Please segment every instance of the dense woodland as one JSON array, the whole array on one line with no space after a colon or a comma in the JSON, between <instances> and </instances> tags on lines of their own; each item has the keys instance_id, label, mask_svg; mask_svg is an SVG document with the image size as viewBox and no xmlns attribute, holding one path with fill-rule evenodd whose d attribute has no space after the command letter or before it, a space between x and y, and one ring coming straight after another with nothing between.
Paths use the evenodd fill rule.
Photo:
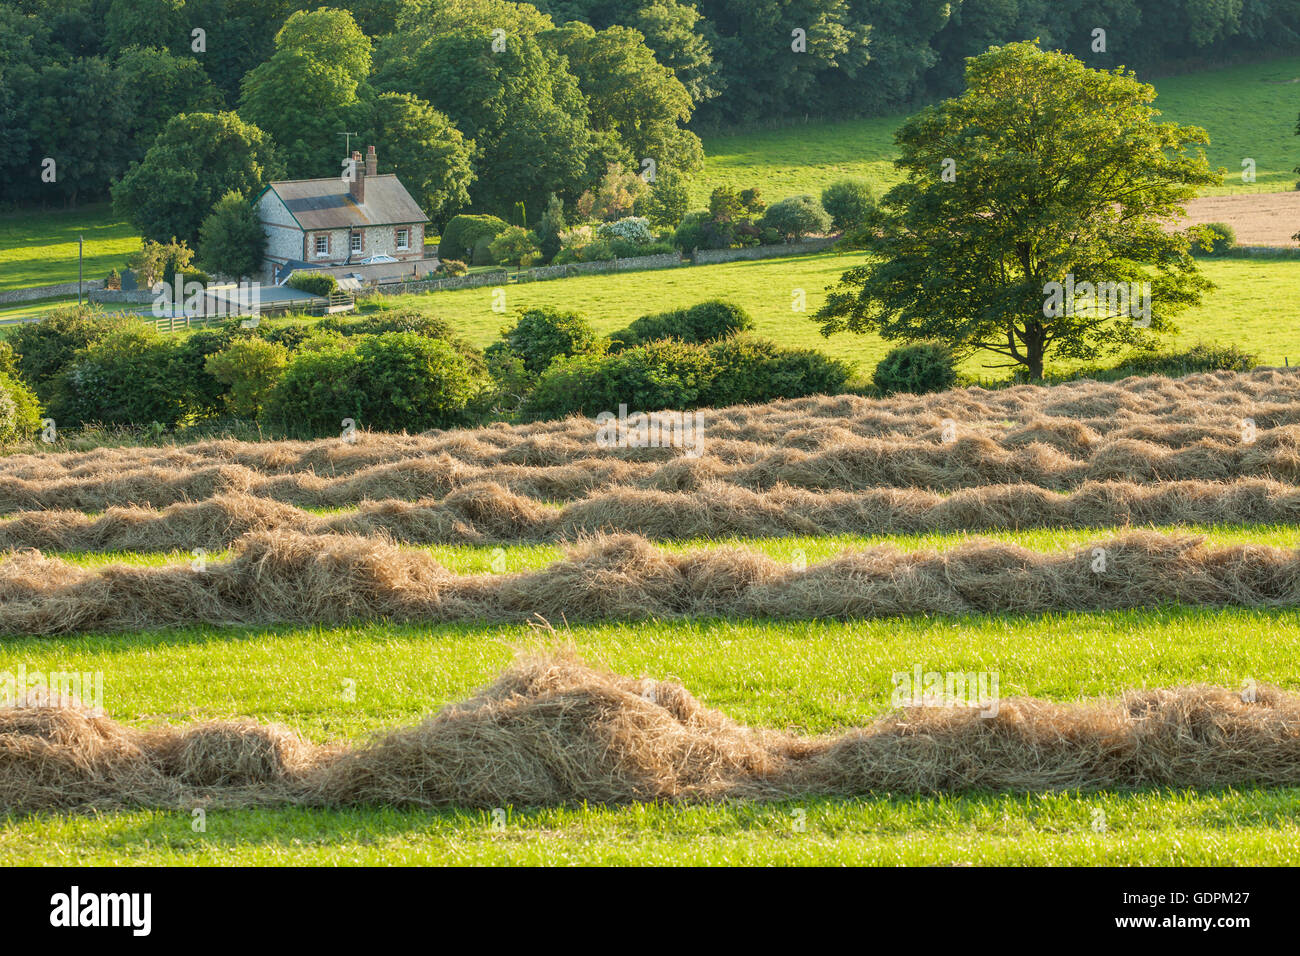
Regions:
<instances>
[{"instance_id":1,"label":"dense woodland","mask_svg":"<svg viewBox=\"0 0 1300 956\"><path fill-rule=\"evenodd\" d=\"M960 88L964 58L1006 41L1029 39L1082 56L1090 66L1172 71L1300 44L1299 0L632 0L539 0L534 6L491 0L362 0L325 4L337 13L290 20L302 0L0 0L0 147L7 158L0 203L55 205L114 199L149 235L195 235L200 218L229 190L245 194L274 175L298 178L335 174L344 151L343 130L383 144L381 171L397 171L439 226L465 209L499 215L545 209L550 192L572 204L615 164L639 171L651 159L661 177L690 176L703 161L697 129L827 115L842 116L900 111ZM194 210L148 208L175 186Z\"/></svg>"}]
</instances>

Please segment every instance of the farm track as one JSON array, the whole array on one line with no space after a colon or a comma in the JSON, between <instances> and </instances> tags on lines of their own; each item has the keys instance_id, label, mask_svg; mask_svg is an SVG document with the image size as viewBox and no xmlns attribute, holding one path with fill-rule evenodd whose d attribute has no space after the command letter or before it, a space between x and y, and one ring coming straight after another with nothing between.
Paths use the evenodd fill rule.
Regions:
<instances>
[{"instance_id":1,"label":"farm track","mask_svg":"<svg viewBox=\"0 0 1300 956\"><path fill-rule=\"evenodd\" d=\"M570 542L594 535L628 533L659 541L731 537L778 537L794 535L879 534L1072 528L1107 528L1149 525L1255 525L1300 524L1300 488L1273 481L1246 478L1233 482L1093 482L1065 495L1030 485L1001 485L964 489L947 496L918 489L881 488L858 492L816 492L785 486L761 492L719 482L682 492L621 487L598 492L558 509L491 483L470 484L436 500L364 502L351 511L319 515L280 502L245 494L219 494L199 502L182 502L160 510L117 506L93 518L78 511L27 511L0 522L0 551L30 548L67 552L160 552L227 549L244 535L258 531L375 536L408 545Z\"/></svg>"},{"instance_id":2,"label":"farm track","mask_svg":"<svg viewBox=\"0 0 1300 956\"><path fill-rule=\"evenodd\" d=\"M1022 614L1115 610L1173 605L1193 606L1300 607L1300 551L1252 544L1210 548L1199 537L1134 531L1065 552L1045 554L998 542L975 541L947 550L902 551L889 545L853 550L800 570L748 548L725 547L682 553L664 552L637 536L602 537L574 546L566 558L540 570L508 574L454 575L424 552L404 550L376 538L261 532L239 539L228 561L158 567L115 565L92 571L27 550L0 559L0 635L52 635L90 631L139 631L178 626L330 624L379 619L403 622L521 622L540 616L552 620L607 621L709 617L792 619L848 619L933 614Z\"/></svg>"},{"instance_id":3,"label":"farm track","mask_svg":"<svg viewBox=\"0 0 1300 956\"><path fill-rule=\"evenodd\" d=\"M187 810L193 806L570 806L658 801L693 802L991 791L1089 790L1168 786L1220 787L1300 784L1300 696L1260 685L1251 703L1232 691L1202 686L1129 692L1116 699L1095 699L1064 705L1027 698L1002 699L991 714L976 707L904 707L864 727L833 736L809 737L745 727L702 705L680 684L630 678L593 670L566 658L538 658L518 663L475 697L359 745L313 745L285 728L246 721L138 729L76 707L31 706L0 711L0 810L19 813L142 806Z\"/></svg>"}]
</instances>

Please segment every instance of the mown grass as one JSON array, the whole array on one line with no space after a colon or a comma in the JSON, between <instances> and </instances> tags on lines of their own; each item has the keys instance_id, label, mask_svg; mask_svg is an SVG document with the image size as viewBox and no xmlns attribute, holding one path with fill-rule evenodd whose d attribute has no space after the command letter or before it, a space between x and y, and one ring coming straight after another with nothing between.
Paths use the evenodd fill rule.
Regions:
<instances>
[{"instance_id":1,"label":"mown grass","mask_svg":"<svg viewBox=\"0 0 1300 956\"><path fill-rule=\"evenodd\" d=\"M763 806L644 806L533 811L507 809L504 828L494 829L490 813L480 811L304 810L208 811L200 833L190 812L141 811L90 816L58 815L0 821L0 861L7 865L614 865L1285 865L1300 861L1300 790L1265 791L1105 793L814 801Z\"/></svg>"},{"instance_id":2,"label":"mown grass","mask_svg":"<svg viewBox=\"0 0 1300 956\"><path fill-rule=\"evenodd\" d=\"M1300 57L1287 57L1247 65L1151 80L1158 93L1154 106L1162 112L1162 120L1205 127L1212 141L1206 151L1211 167L1227 169L1224 186L1204 189L1205 194L1291 190L1297 179L1295 168L1300 165L1300 137L1295 136L1295 118L1300 109L1300 84L1289 82L1300 76ZM799 123L782 128L704 137L706 160L704 173L691 184L692 208L705 208L710 192L719 185L760 188L769 202L804 193L818 195L830 183L847 177L864 178L880 194L902 178L892 164L897 154L892 135L905 117L899 116L829 122ZM1249 157L1256 161L1256 182L1242 183L1242 159Z\"/></svg>"},{"instance_id":3,"label":"mown grass","mask_svg":"<svg viewBox=\"0 0 1300 956\"><path fill-rule=\"evenodd\" d=\"M601 333L613 332L642 315L688 305L711 298L724 298L743 306L755 318L756 333L791 347L813 348L857 364L866 375L892 345L873 334L838 333L824 338L812 316L825 300L826 288L835 285L845 271L863 262L861 253L828 253L798 257L609 275L584 276L505 287L507 314L493 312L493 288L457 290L370 300L382 306L414 309L446 319L458 333L481 348L494 341L515 310L541 306L578 311ZM1265 363L1281 365L1288 359L1300 361L1300 326L1295 323L1295 308L1300 287L1300 260L1204 260L1202 272L1219 286L1202 304L1175 319L1180 331L1166 341L1172 347L1186 347L1202 341L1236 345L1259 354ZM986 369L985 364L1001 364L997 357L987 354L970 357L962 366L970 374L1004 378L1006 369ZM792 311L793 293L800 288L806 293L806 312ZM1049 368L1066 371L1082 363L1049 361Z\"/></svg>"},{"instance_id":4,"label":"mown grass","mask_svg":"<svg viewBox=\"0 0 1300 956\"><path fill-rule=\"evenodd\" d=\"M1060 551L1135 530L1131 528L1109 528L1000 530L974 533L952 532L882 535L850 534L772 538L733 537L656 542L663 550L679 552L730 546L753 549L779 561L812 563L833 557L843 550L888 545L907 551L925 549L947 550L979 538L1014 543L1041 552ZM424 550L447 569L459 574L518 572L543 568L564 556L568 546L556 543L469 544L406 546L414 550ZM1288 548L1300 547L1300 525L1189 525L1148 527L1166 534L1201 535L1213 547L1247 543ZM170 552L54 552L55 556L84 567L98 567L118 563L152 566L191 562L193 554L179 550ZM206 561L227 560L230 551L207 551Z\"/></svg>"},{"instance_id":5,"label":"mown grass","mask_svg":"<svg viewBox=\"0 0 1300 956\"><path fill-rule=\"evenodd\" d=\"M368 625L324 628L181 629L158 633L5 640L0 646L0 669L101 671L106 712L137 724L241 716L288 724L316 741L346 739L416 720L491 680L517 653L567 645L588 661L630 675L679 679L703 701L749 724L821 734L865 723L888 709L892 674L920 663L928 670L998 671L1001 695L1024 694L1063 700L1143 687L1207 682L1235 688L1252 679L1300 689L1300 611L1165 609L1151 611L1002 617L975 616L846 622L689 621L574 627L555 635L526 627ZM149 811L23 816L0 821L0 862L29 864L774 863L1206 864L1295 862L1300 856L1300 790L1247 790L1226 793L1150 792L807 801L775 806L589 808L535 811L512 808L504 831L493 830L490 815L478 811L400 812L391 809L208 811L205 833L193 831L191 814ZM802 810L806 831L795 829L796 809Z\"/></svg>"},{"instance_id":6,"label":"mown grass","mask_svg":"<svg viewBox=\"0 0 1300 956\"><path fill-rule=\"evenodd\" d=\"M84 278L103 279L112 268L123 268L126 256L140 247L140 238L134 227L113 214L110 204L102 203L73 209L30 210L0 215L0 290L13 289L76 281L78 274L78 236L84 237Z\"/></svg>"}]
</instances>

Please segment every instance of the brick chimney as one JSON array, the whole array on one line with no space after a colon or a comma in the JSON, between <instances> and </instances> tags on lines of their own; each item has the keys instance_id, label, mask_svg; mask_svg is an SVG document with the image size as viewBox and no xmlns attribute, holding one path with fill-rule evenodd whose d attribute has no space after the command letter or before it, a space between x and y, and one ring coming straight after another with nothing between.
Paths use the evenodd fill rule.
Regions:
<instances>
[{"instance_id":1,"label":"brick chimney","mask_svg":"<svg viewBox=\"0 0 1300 956\"><path fill-rule=\"evenodd\" d=\"M377 158L375 148L372 144L368 148L365 163L365 172L367 177L373 177L377 175Z\"/></svg>"},{"instance_id":2,"label":"brick chimney","mask_svg":"<svg viewBox=\"0 0 1300 956\"><path fill-rule=\"evenodd\" d=\"M353 151L351 163L352 179L349 185L349 192L351 196L358 205L364 204L366 168L362 164L360 151Z\"/></svg>"}]
</instances>

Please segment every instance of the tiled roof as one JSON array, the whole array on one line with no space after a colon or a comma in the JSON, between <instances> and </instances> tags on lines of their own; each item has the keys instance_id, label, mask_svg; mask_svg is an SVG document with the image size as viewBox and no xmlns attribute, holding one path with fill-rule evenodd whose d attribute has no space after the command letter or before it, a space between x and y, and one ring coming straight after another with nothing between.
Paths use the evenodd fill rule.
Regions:
<instances>
[{"instance_id":1,"label":"tiled roof","mask_svg":"<svg viewBox=\"0 0 1300 956\"><path fill-rule=\"evenodd\" d=\"M270 186L304 230L331 229L365 226L423 223L430 221L393 173L365 177L364 192L365 202L359 205L349 193L348 184L338 177L308 180L273 182Z\"/></svg>"}]
</instances>

